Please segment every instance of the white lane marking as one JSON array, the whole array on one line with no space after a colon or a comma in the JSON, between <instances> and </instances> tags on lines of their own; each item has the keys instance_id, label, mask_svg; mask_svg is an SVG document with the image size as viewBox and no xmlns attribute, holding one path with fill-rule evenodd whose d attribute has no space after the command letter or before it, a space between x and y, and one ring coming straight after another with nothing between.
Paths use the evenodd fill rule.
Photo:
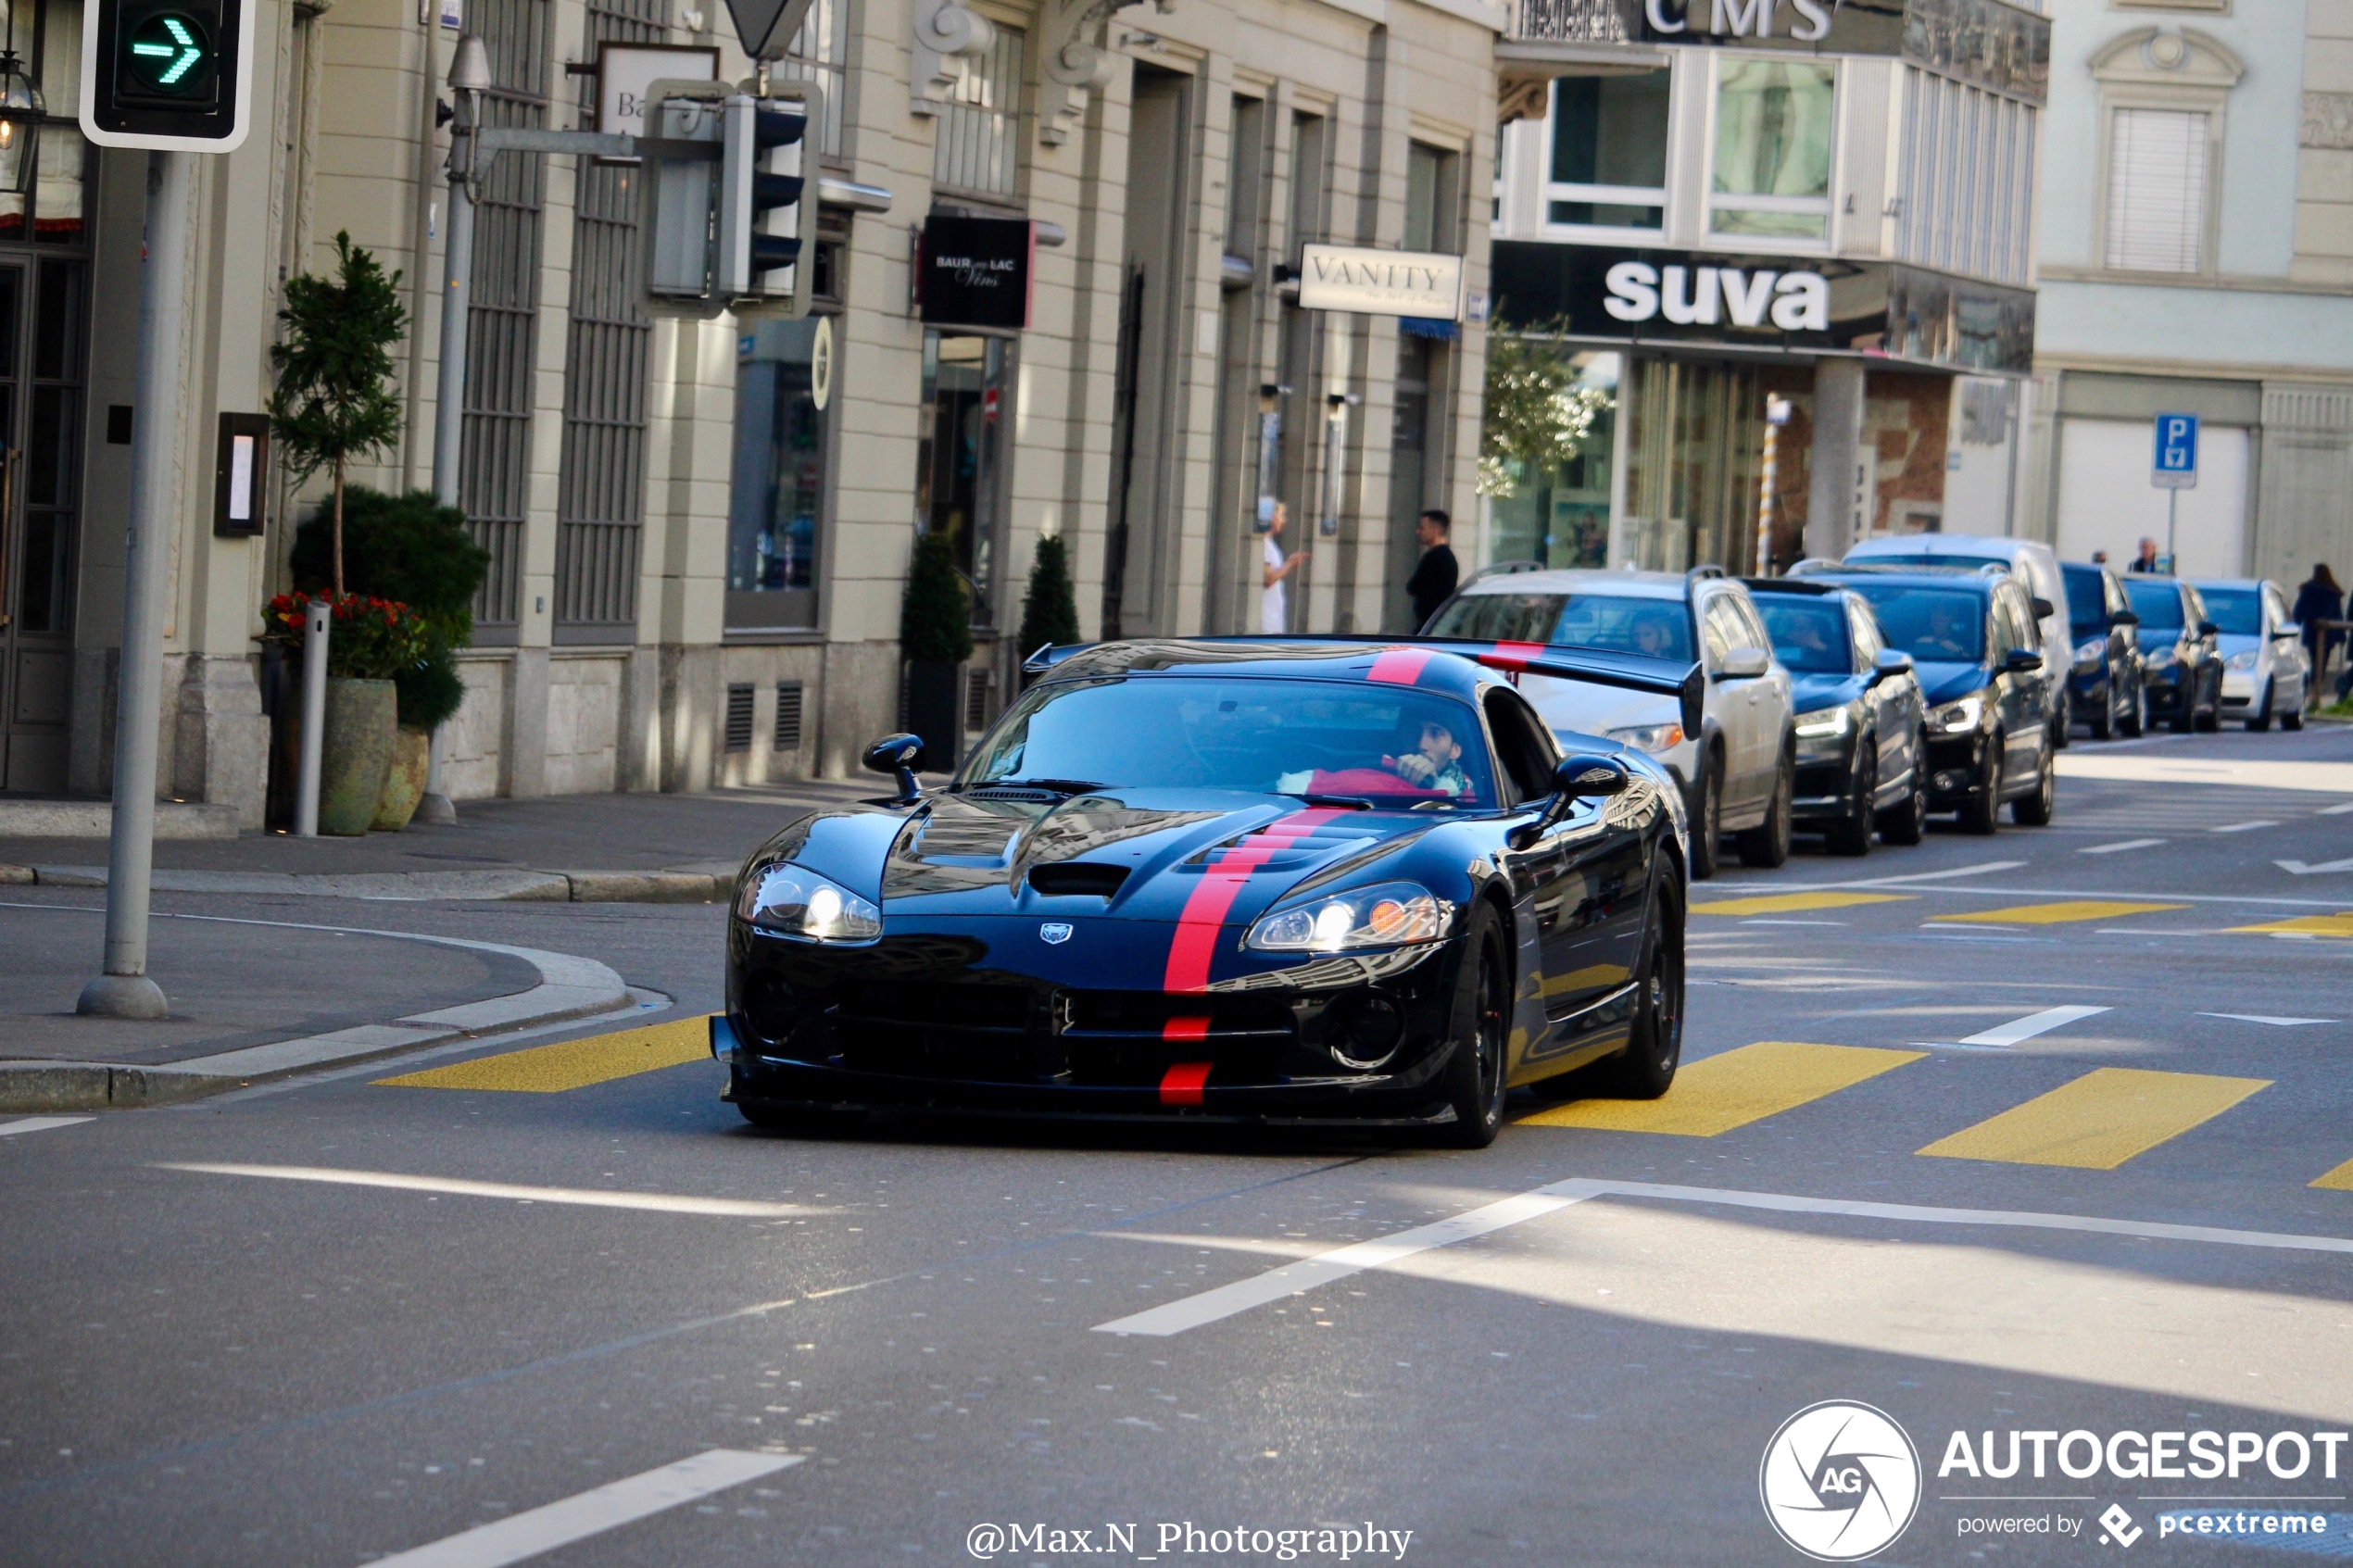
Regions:
<instances>
[{"instance_id":1,"label":"white lane marking","mask_svg":"<svg viewBox=\"0 0 2353 1568\"><path fill-rule=\"evenodd\" d=\"M30 1116L0 1123L0 1136L31 1133L89 1122L95 1118L84 1115L61 1115L57 1116Z\"/></svg>"},{"instance_id":2,"label":"white lane marking","mask_svg":"<svg viewBox=\"0 0 2353 1568\"><path fill-rule=\"evenodd\" d=\"M1364 1271L1387 1266L1416 1254L1481 1236L1564 1208L1595 1195L1601 1184L1573 1178L1378 1240L1356 1243L1156 1308L1096 1325L1093 1331L1122 1335L1173 1336Z\"/></svg>"},{"instance_id":3,"label":"white lane marking","mask_svg":"<svg viewBox=\"0 0 2353 1568\"><path fill-rule=\"evenodd\" d=\"M2234 834L2281 825L2275 821L2256 820L2217 826L2208 830L2215 834Z\"/></svg>"},{"instance_id":4,"label":"white lane marking","mask_svg":"<svg viewBox=\"0 0 2353 1568\"><path fill-rule=\"evenodd\" d=\"M804 1456L744 1451L721 1449L600 1486L568 1499L468 1530L423 1547L375 1560L372 1568L500 1568L796 1465Z\"/></svg>"},{"instance_id":5,"label":"white lane marking","mask_svg":"<svg viewBox=\"0 0 2353 1568\"><path fill-rule=\"evenodd\" d=\"M1969 877L2020 868L2028 863L2020 860L1998 860L1971 866L1943 871L1821 884L1829 888L1856 888L1899 885L1914 883Z\"/></svg>"},{"instance_id":6,"label":"white lane marking","mask_svg":"<svg viewBox=\"0 0 2353 1568\"><path fill-rule=\"evenodd\" d=\"M2274 864L2293 874L2303 875L2353 871L2353 857L2333 861L2311 863L2293 859L2275 859Z\"/></svg>"},{"instance_id":7,"label":"white lane marking","mask_svg":"<svg viewBox=\"0 0 2353 1568\"><path fill-rule=\"evenodd\" d=\"M804 1217L832 1210L777 1202L616 1191L538 1186L336 1168L196 1162L159 1162L155 1168L194 1173L310 1182L579 1206L734 1217L766 1218Z\"/></svg>"},{"instance_id":8,"label":"white lane marking","mask_svg":"<svg viewBox=\"0 0 2353 1568\"><path fill-rule=\"evenodd\" d=\"M2032 1211L1945 1208L1602 1179L1572 1178L1378 1242L1357 1243L1128 1317L1096 1325L1094 1332L1166 1336L1184 1332L1368 1269L1385 1268L1419 1252L1495 1231L1593 1198L1624 1198L1937 1224L2040 1229L2221 1245L2353 1255L2353 1238L2246 1230ZM1473 1220L1482 1223L1426 1245L1399 1245ZM1491 1223L1483 1220L1516 1204L1526 1208Z\"/></svg>"},{"instance_id":9,"label":"white lane marking","mask_svg":"<svg viewBox=\"0 0 2353 1568\"><path fill-rule=\"evenodd\" d=\"M2164 838L2145 837L2114 842L2080 848L2077 853L2088 855L2101 855L2156 847L2167 842Z\"/></svg>"},{"instance_id":10,"label":"white lane marking","mask_svg":"<svg viewBox=\"0 0 2353 1568\"><path fill-rule=\"evenodd\" d=\"M1750 918L1738 922L1744 925L1784 926L1843 926L1848 922L1832 920L1821 920Z\"/></svg>"},{"instance_id":11,"label":"white lane marking","mask_svg":"<svg viewBox=\"0 0 2353 1568\"><path fill-rule=\"evenodd\" d=\"M2317 814L2332 816L2353 813L2353 801L2319 809Z\"/></svg>"},{"instance_id":12,"label":"white lane marking","mask_svg":"<svg viewBox=\"0 0 2353 1568\"><path fill-rule=\"evenodd\" d=\"M2072 1005L2048 1009L1961 1039L1956 1043L1969 1046L2008 1047L2057 1029L2072 1022L2110 1010L2109 1007Z\"/></svg>"},{"instance_id":13,"label":"white lane marking","mask_svg":"<svg viewBox=\"0 0 2353 1568\"><path fill-rule=\"evenodd\" d=\"M2286 1027L2312 1024L2334 1023L2338 1020L2270 1015L2257 1015L2223 1012L2199 1012L2197 1016L2233 1020Z\"/></svg>"}]
</instances>

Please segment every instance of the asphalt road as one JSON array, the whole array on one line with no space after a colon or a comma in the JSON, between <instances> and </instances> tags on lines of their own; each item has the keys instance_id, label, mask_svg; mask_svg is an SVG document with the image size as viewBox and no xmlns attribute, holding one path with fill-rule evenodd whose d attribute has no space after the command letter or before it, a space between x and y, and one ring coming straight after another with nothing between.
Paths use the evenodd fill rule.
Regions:
<instances>
[{"instance_id":1,"label":"asphalt road","mask_svg":"<svg viewBox=\"0 0 2353 1568\"><path fill-rule=\"evenodd\" d=\"M613 1029L578 1026L168 1110L0 1129L0 1563L407 1567L1402 1560L1424 1564L1802 1562L1759 1498L1789 1477L1762 1462L1795 1412L1823 1400L1884 1412L1918 1454L1916 1506L1906 1498L1905 1445L1878 1426L1801 1424L1774 1448L1811 1496L1780 1514L1828 1555L1881 1529L1875 1509L1909 1524L1869 1560L1895 1563L2353 1558L2353 730L2082 743L2067 752L2057 826L1730 873L1697 893L1684 1078L1652 1107L1528 1097L1492 1149L1443 1151L1172 1128L1164 1132L899 1121L831 1141L758 1135L718 1102L721 1072L682 1058L717 996L721 912L713 907L321 905L247 916L415 928L589 955L674 1000L651 1035L538 1050Z\"/></svg>"}]
</instances>

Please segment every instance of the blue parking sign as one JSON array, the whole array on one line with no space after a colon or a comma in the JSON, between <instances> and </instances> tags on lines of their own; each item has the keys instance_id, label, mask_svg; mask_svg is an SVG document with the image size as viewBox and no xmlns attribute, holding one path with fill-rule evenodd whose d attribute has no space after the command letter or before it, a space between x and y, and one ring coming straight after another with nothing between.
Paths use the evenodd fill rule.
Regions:
<instances>
[{"instance_id":1,"label":"blue parking sign","mask_svg":"<svg viewBox=\"0 0 2353 1568\"><path fill-rule=\"evenodd\" d=\"M2164 488L2194 488L2196 483L2199 416L2183 413L2160 413L2155 417L2152 485Z\"/></svg>"}]
</instances>

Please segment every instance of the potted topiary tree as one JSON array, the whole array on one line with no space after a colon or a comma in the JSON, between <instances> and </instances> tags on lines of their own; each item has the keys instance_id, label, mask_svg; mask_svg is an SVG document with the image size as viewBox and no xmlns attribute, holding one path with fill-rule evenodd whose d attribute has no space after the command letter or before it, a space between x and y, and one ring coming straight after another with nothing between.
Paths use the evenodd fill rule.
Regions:
<instances>
[{"instance_id":1,"label":"potted topiary tree","mask_svg":"<svg viewBox=\"0 0 2353 1568\"><path fill-rule=\"evenodd\" d=\"M333 596L318 824L321 834L363 835L376 821L396 746L397 675L423 659L427 635L422 618L403 603L357 595ZM262 641L300 652L309 595L278 595L264 609Z\"/></svg>"},{"instance_id":2,"label":"potted topiary tree","mask_svg":"<svg viewBox=\"0 0 2353 1568\"><path fill-rule=\"evenodd\" d=\"M1030 571L1016 651L1025 658L1048 645L1076 644L1080 637L1074 585L1069 572L1066 545L1056 533L1039 537Z\"/></svg>"},{"instance_id":3,"label":"potted topiary tree","mask_svg":"<svg viewBox=\"0 0 2353 1568\"><path fill-rule=\"evenodd\" d=\"M974 648L969 601L965 583L955 563L953 539L944 533L927 532L916 537L902 605L901 655L907 662L907 723L925 742L917 766L926 771L945 771L956 766L962 734L957 688L960 669Z\"/></svg>"}]
</instances>

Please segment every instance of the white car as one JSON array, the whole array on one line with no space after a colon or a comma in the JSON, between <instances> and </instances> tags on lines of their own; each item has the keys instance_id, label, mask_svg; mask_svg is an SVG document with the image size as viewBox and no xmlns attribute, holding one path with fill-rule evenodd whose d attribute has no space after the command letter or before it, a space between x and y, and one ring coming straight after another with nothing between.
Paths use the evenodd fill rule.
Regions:
<instances>
[{"instance_id":1,"label":"white car","mask_svg":"<svg viewBox=\"0 0 2353 1568\"><path fill-rule=\"evenodd\" d=\"M2053 746L2065 747L2072 719L2067 706L2074 653L2065 583L2054 550L2037 540L1963 534L1930 533L1875 537L1850 547L1844 561L1869 564L1961 567L2001 566L2021 581L2031 596L2048 606L2037 618L2045 659L2045 676L2057 700Z\"/></svg>"},{"instance_id":2,"label":"white car","mask_svg":"<svg viewBox=\"0 0 2353 1568\"><path fill-rule=\"evenodd\" d=\"M2195 584L2219 631L2218 650L2223 660L2221 716L2242 719L2249 731L2268 731L2275 716L2288 731L2300 729L2310 684L2309 659L2282 586L2269 580L2238 579L2200 582Z\"/></svg>"},{"instance_id":3,"label":"white car","mask_svg":"<svg viewBox=\"0 0 2353 1568\"><path fill-rule=\"evenodd\" d=\"M1603 737L1653 757L1672 774L1684 796L1691 821L1691 876L1704 879L1716 872L1724 833L1734 833L1743 863L1761 867L1780 866L1789 855L1796 757L1790 675L1773 658L1769 635L1743 584L1712 566L1683 573L1541 569L1476 575L1425 626L1426 635L1551 644L1703 663L1706 680L1702 733L1686 734L1677 699L1533 675L1523 678L1522 692L1554 732Z\"/></svg>"}]
</instances>

